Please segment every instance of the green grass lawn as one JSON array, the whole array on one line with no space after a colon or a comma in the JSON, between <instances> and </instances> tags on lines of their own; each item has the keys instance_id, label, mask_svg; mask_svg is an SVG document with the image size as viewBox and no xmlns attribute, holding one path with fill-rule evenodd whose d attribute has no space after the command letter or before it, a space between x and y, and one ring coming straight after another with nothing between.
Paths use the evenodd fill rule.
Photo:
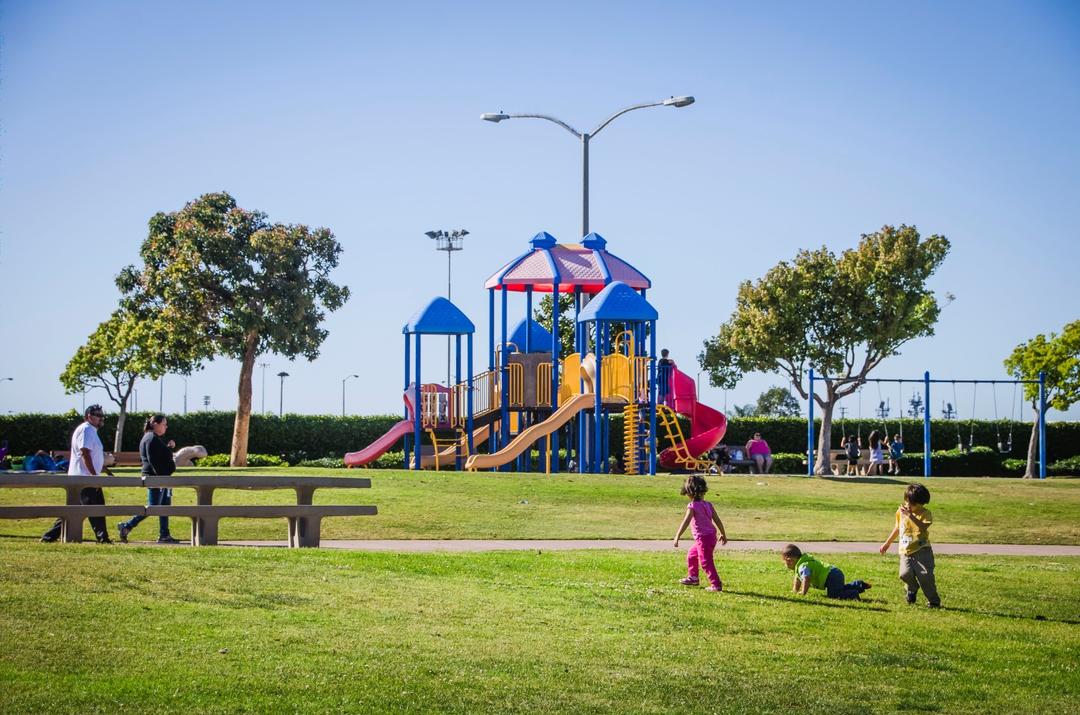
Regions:
<instances>
[{"instance_id":1,"label":"green grass lawn","mask_svg":"<svg viewBox=\"0 0 1080 715\"><path fill-rule=\"evenodd\" d=\"M938 557L938 580L945 607L939 611L904 604L894 558L849 554L833 560L851 577L862 577L876 584L862 603L828 601L815 593L800 599L790 593L790 574L774 554L720 551L718 563L727 590L722 595L681 587L682 557L673 553L578 552L457 554L397 554L223 547L207 549L33 544L10 540L0 548L0 711L7 713L238 712L706 712L889 713L893 712L990 713L1077 712L1080 695L1080 558Z\"/></svg>"},{"instance_id":2,"label":"green grass lawn","mask_svg":"<svg viewBox=\"0 0 1080 715\"><path fill-rule=\"evenodd\" d=\"M323 539L433 539L500 538L516 539L671 538L686 505L678 492L682 478L671 476L651 477L432 472L421 473L387 470L260 469L247 472L363 476L372 478L372 490L316 491L316 503L376 504L379 516L329 519L323 522ZM903 479L832 479L746 475L710 478L710 496L733 539L874 541L886 538L907 482ZM930 537L939 542L1080 544L1080 480L1043 480L931 478L929 484L935 521ZM221 539L285 539L284 520L223 520ZM296 503L292 491L247 492L223 489L215 494L215 503ZM61 490L0 489L0 504L63 503ZM0 520L0 538L40 536L49 523L44 520L20 522ZM144 503L146 490L115 489L105 492L109 503ZM150 520L132 534L135 539L156 539L156 525ZM176 489L174 504L194 503L193 489ZM185 519L173 527L177 536L187 536L189 524ZM115 539L117 519L110 519L110 530ZM221 473L212 469L193 472Z\"/></svg>"}]
</instances>

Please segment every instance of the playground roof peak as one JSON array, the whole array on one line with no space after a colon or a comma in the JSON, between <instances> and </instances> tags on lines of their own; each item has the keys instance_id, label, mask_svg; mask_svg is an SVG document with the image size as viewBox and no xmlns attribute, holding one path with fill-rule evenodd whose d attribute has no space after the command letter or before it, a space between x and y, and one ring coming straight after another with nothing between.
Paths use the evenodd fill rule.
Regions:
<instances>
[{"instance_id":1,"label":"playground roof peak","mask_svg":"<svg viewBox=\"0 0 1080 715\"><path fill-rule=\"evenodd\" d=\"M548 232L540 232L531 239L529 250L503 266L485 282L485 288L521 292L531 289L537 292L552 292L557 285L558 292L573 292L576 288L587 294L597 294L614 281L620 281L637 290L651 288L651 280L624 260L607 251L607 242L600 234L590 233L579 243L561 244Z\"/></svg>"},{"instance_id":2,"label":"playground roof peak","mask_svg":"<svg viewBox=\"0 0 1080 715\"><path fill-rule=\"evenodd\" d=\"M425 306L414 314L401 330L405 334L426 334L449 335L471 334L475 332L475 326L464 313L445 297L436 297Z\"/></svg>"},{"instance_id":3,"label":"playground roof peak","mask_svg":"<svg viewBox=\"0 0 1080 715\"><path fill-rule=\"evenodd\" d=\"M528 344L533 352L551 352L553 336L547 329L535 320L528 320ZM526 319L523 318L513 330L510 340L520 351L524 352L526 347Z\"/></svg>"},{"instance_id":4,"label":"playground roof peak","mask_svg":"<svg viewBox=\"0 0 1080 715\"><path fill-rule=\"evenodd\" d=\"M602 320L609 321L652 321L658 319L658 312L648 301L627 284L617 281L610 284L594 297L580 313L578 318L579 322Z\"/></svg>"}]
</instances>

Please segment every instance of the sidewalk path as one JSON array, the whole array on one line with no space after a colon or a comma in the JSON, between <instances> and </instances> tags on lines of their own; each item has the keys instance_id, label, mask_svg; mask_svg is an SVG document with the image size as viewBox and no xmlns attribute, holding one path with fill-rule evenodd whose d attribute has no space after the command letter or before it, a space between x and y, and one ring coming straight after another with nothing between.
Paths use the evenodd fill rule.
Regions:
<instances>
[{"instance_id":1,"label":"sidewalk path","mask_svg":"<svg viewBox=\"0 0 1080 715\"><path fill-rule=\"evenodd\" d=\"M323 540L320 545L324 548L364 551L419 552L478 552L512 550L598 550L611 549L629 551L669 551L673 549L671 541L647 540ZM1038 556L1080 556L1080 546L1068 545L968 544L933 543L934 553L940 555L976 554L983 555ZM805 551L821 553L877 553L881 542L802 542L797 543ZM730 541L723 549L777 551L788 542L778 541ZM286 541L228 541L221 544L235 546L286 546ZM694 540L684 538L679 549L684 551Z\"/></svg>"}]
</instances>

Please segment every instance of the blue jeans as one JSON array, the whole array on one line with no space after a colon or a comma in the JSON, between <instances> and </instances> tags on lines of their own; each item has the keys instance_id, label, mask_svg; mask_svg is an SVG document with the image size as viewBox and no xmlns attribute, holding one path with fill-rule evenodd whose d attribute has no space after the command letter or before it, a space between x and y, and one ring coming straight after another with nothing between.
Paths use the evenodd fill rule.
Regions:
<instances>
[{"instance_id":1,"label":"blue jeans","mask_svg":"<svg viewBox=\"0 0 1080 715\"><path fill-rule=\"evenodd\" d=\"M167 506L171 505L171 489L161 488L148 488L147 506ZM166 538L170 537L168 517L163 516L159 518L159 538ZM126 522L122 522L119 526L126 529L131 530L147 517L144 515L135 515Z\"/></svg>"},{"instance_id":2,"label":"blue jeans","mask_svg":"<svg viewBox=\"0 0 1080 715\"><path fill-rule=\"evenodd\" d=\"M841 599L858 599L860 594L867 588L862 580L856 580L850 583L845 584L844 579L844 575L840 569L833 567L828 574L825 584L827 597Z\"/></svg>"}]
</instances>

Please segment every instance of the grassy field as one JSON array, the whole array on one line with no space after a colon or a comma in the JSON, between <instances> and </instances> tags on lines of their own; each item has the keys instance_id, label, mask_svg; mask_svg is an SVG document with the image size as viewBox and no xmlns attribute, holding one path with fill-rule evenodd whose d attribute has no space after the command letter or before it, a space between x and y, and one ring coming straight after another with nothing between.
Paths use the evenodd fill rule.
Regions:
<instances>
[{"instance_id":1,"label":"grassy field","mask_svg":"<svg viewBox=\"0 0 1080 715\"><path fill-rule=\"evenodd\" d=\"M430 539L501 538L517 539L670 538L686 505L678 493L681 478L670 476L648 477L425 472L300 469L275 470L263 468L247 472L363 476L372 478L372 490L316 491L316 503L376 504L381 512L375 517L327 519L323 525L323 539ZM746 475L710 478L710 496L733 539L883 541L907 483L904 479L831 479ZM1080 480L1046 480L933 478L928 481L935 520L931 538L939 542L1080 544ZM223 520L221 539L285 539L285 522L258 520ZM224 490L215 493L215 503L296 503L292 491L247 492ZM63 503L61 490L0 489L0 504ZM0 539L38 537L49 524L44 520L20 522L0 521ZM143 504L146 490L115 489L105 492L109 503ZM156 539L156 525L148 520L132 536L136 539ZM173 503L194 503L194 490L176 489ZM186 519L173 528L177 536L188 535ZM117 519L110 519L110 530L115 539Z\"/></svg>"},{"instance_id":2,"label":"grassy field","mask_svg":"<svg viewBox=\"0 0 1080 715\"><path fill-rule=\"evenodd\" d=\"M404 555L285 549L105 547L93 544L58 547L8 541L0 550L0 709L3 713L236 712L796 712L862 715L906 711L954 713L1076 713L1080 699L1080 558L938 557L938 579L945 607L939 611L904 604L893 558L851 554L834 560L850 575L876 584L862 603L831 602L813 593L802 600L791 595L789 574L774 554L724 551L717 560L727 590L722 595L681 587L682 559L677 553L574 552Z\"/></svg>"}]
</instances>

